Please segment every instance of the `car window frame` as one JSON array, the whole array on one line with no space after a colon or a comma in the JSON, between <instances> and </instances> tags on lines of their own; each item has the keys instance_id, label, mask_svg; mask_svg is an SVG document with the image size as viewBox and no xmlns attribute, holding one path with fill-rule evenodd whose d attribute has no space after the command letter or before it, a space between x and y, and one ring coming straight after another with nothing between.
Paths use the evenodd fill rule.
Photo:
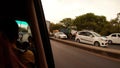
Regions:
<instances>
[{"instance_id":1,"label":"car window frame","mask_svg":"<svg viewBox=\"0 0 120 68\"><path fill-rule=\"evenodd\" d=\"M44 15L43 7L41 1L42 0L34 0L34 4L36 12L35 11L37 19L39 28L40 30L41 38L43 45L44 50L46 59L47 61L48 68L55 68L55 66L53 56L52 50L49 38L49 36L46 23ZM47 43L46 44L46 42L47 42Z\"/></svg>"}]
</instances>

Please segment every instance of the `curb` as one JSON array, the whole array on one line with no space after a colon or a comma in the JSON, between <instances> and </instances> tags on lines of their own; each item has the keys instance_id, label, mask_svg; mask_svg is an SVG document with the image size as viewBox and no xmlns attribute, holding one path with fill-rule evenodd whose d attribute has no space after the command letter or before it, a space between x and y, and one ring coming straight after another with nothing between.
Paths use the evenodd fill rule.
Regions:
<instances>
[{"instance_id":1,"label":"curb","mask_svg":"<svg viewBox=\"0 0 120 68\"><path fill-rule=\"evenodd\" d=\"M77 47L82 49L96 53L100 54L114 58L119 59L120 59L120 50L118 50L106 48L93 46L91 45L92 46L87 46L84 44L76 43L72 41L64 40L53 38L50 37L51 40L53 40L67 44L69 44L71 46Z\"/></svg>"}]
</instances>

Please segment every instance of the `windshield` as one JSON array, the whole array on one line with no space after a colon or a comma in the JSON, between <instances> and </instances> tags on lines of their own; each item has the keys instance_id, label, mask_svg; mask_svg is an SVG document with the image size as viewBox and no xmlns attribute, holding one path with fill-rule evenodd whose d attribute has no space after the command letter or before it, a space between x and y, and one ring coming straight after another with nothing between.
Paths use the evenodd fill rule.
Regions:
<instances>
[{"instance_id":1,"label":"windshield","mask_svg":"<svg viewBox=\"0 0 120 68\"><path fill-rule=\"evenodd\" d=\"M93 32L94 35L98 37L101 37L101 35L95 32Z\"/></svg>"}]
</instances>

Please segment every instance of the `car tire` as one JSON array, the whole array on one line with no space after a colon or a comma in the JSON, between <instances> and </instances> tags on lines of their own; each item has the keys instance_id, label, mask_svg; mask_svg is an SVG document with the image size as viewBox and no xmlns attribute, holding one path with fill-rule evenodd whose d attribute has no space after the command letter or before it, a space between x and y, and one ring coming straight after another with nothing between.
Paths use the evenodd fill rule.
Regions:
<instances>
[{"instance_id":1,"label":"car tire","mask_svg":"<svg viewBox=\"0 0 120 68\"><path fill-rule=\"evenodd\" d=\"M100 43L96 41L95 43L94 41L94 46L100 46Z\"/></svg>"},{"instance_id":2,"label":"car tire","mask_svg":"<svg viewBox=\"0 0 120 68\"><path fill-rule=\"evenodd\" d=\"M108 44L111 45L112 44L112 40L108 40Z\"/></svg>"}]
</instances>

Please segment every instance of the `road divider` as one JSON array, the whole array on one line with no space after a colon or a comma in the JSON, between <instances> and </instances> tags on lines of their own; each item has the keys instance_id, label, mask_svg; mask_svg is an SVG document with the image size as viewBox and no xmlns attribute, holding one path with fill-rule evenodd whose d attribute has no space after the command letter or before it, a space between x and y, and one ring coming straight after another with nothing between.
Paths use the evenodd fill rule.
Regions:
<instances>
[{"instance_id":1,"label":"road divider","mask_svg":"<svg viewBox=\"0 0 120 68\"><path fill-rule=\"evenodd\" d=\"M120 50L112 49L111 49L108 47L99 47L90 45L82 44L75 42L67 40L59 39L55 39L57 38L50 37L51 40L53 40L67 44L69 44L71 46L77 47L81 49L82 49L96 53L100 54L114 58L119 59L120 61Z\"/></svg>"}]
</instances>

